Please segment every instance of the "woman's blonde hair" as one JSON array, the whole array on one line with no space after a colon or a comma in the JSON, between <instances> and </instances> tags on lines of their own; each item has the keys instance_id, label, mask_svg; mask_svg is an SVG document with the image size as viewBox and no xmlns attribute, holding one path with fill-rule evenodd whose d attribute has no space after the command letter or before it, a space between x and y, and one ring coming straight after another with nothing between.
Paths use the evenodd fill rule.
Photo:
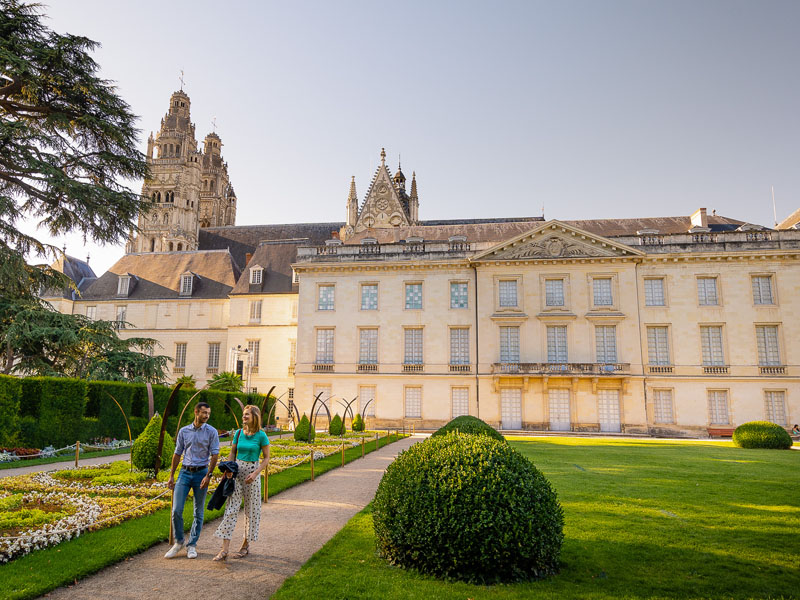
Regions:
<instances>
[{"instance_id":1,"label":"woman's blonde hair","mask_svg":"<svg viewBox=\"0 0 800 600\"><path fill-rule=\"evenodd\" d=\"M248 410L252 416L251 425L252 430L249 430L243 422L243 428L248 435L252 435L258 432L262 428L261 421L261 415L260 410L257 406L253 405L246 405L243 412Z\"/></svg>"}]
</instances>

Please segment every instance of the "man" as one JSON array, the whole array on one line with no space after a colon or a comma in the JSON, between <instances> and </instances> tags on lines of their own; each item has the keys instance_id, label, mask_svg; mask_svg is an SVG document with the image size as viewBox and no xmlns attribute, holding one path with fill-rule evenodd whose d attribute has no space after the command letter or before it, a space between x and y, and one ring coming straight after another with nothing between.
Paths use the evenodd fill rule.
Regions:
<instances>
[{"instance_id":1,"label":"man","mask_svg":"<svg viewBox=\"0 0 800 600\"><path fill-rule=\"evenodd\" d=\"M202 529L203 523L205 499L211 475L217 463L219 452L219 437L217 431L207 423L211 412L209 404L199 401L194 410L195 417L193 423L180 429L177 437L168 484L169 489L174 490L172 513L172 520L175 543L164 556L173 559L184 546L184 536L183 515L184 507L190 488L194 494L194 507L193 522L187 547L187 558L193 559L197 557L196 545ZM183 454L183 463L177 482L175 482L174 473L181 459Z\"/></svg>"}]
</instances>

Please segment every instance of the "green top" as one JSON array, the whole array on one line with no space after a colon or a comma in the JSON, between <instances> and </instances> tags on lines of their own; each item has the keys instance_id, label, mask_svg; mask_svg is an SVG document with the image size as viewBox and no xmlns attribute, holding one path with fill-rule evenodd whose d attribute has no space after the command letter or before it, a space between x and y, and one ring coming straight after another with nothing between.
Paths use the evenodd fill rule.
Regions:
<instances>
[{"instance_id":1,"label":"green top","mask_svg":"<svg viewBox=\"0 0 800 600\"><path fill-rule=\"evenodd\" d=\"M262 446L270 445L269 438L263 430L259 430L255 435L248 435L242 430L238 431L234 440L237 446L237 459L245 461L258 461Z\"/></svg>"}]
</instances>

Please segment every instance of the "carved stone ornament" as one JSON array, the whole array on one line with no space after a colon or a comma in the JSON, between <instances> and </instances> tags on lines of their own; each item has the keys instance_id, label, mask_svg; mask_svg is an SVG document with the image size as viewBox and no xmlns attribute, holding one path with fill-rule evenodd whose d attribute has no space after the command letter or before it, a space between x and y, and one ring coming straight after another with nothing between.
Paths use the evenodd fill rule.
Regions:
<instances>
[{"instance_id":1,"label":"carved stone ornament","mask_svg":"<svg viewBox=\"0 0 800 600\"><path fill-rule=\"evenodd\" d=\"M516 248L512 248L504 252L500 251L494 258L511 259L538 258L542 259L553 258L595 257L612 256L618 255L611 249L601 249L590 245L577 242L557 236L552 236L542 240L528 243Z\"/></svg>"}]
</instances>

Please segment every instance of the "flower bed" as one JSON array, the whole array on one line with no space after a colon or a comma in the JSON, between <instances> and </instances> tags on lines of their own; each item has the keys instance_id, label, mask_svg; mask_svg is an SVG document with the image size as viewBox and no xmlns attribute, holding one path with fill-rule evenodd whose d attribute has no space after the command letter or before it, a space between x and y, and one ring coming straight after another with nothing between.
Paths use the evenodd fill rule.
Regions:
<instances>
[{"instance_id":1,"label":"flower bed","mask_svg":"<svg viewBox=\"0 0 800 600\"><path fill-rule=\"evenodd\" d=\"M162 470L157 479L149 478L145 472L132 471L128 461L117 461L103 465L63 469L49 472L38 472L0 479L0 562L5 562L34 550L54 545L77 536L84 532L113 526L125 520L137 518L167 507L170 503L167 486L168 470ZM313 449L316 461L341 451L342 437L319 435L314 443L299 442L277 439L271 442L269 474L272 475L307 461ZM345 448L360 446L362 436L368 440L372 434L349 434L344 438ZM221 461L229 456L231 446L223 446L220 453ZM217 471L212 479L211 487L215 487L221 476Z\"/></svg>"}]
</instances>

